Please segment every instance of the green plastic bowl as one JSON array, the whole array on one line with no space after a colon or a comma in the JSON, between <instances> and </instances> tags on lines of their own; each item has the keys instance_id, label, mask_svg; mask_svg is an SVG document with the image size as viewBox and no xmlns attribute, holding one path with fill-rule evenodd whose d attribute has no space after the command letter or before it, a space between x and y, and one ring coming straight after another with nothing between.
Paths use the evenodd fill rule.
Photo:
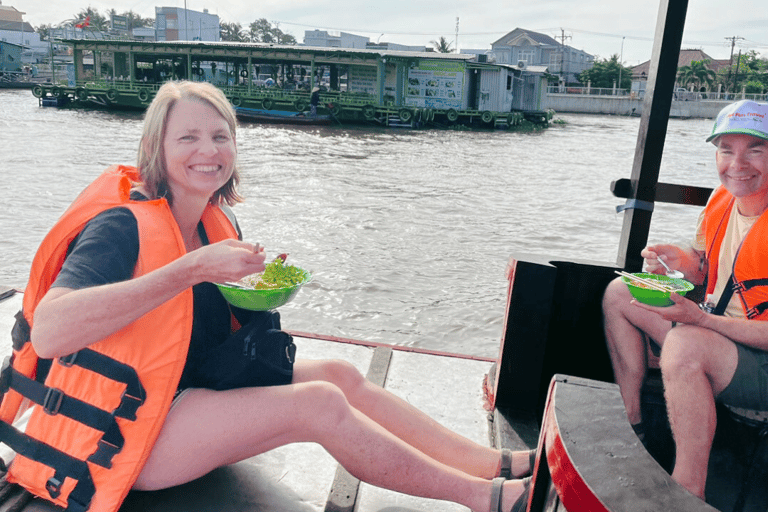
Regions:
<instances>
[{"instance_id":1,"label":"green plastic bowl","mask_svg":"<svg viewBox=\"0 0 768 512\"><path fill-rule=\"evenodd\" d=\"M674 303L670 297L670 292L665 292L649 288L645 288L636 284L626 276L622 276L622 280L628 287L630 293L637 301L651 306L664 307L672 305ZM641 278L650 279L657 281L661 284L669 284L675 286L675 292L683 296L694 288L693 284L683 279L667 277L669 276L647 273L634 273L633 275Z\"/></svg>"},{"instance_id":2,"label":"green plastic bowl","mask_svg":"<svg viewBox=\"0 0 768 512\"><path fill-rule=\"evenodd\" d=\"M255 311L263 311L272 310L282 306L292 300L303 286L311 281L311 274L305 270L300 269L305 275L304 280L300 283L290 287L270 289L249 289L223 284L215 283L227 301L232 305L239 308Z\"/></svg>"}]
</instances>

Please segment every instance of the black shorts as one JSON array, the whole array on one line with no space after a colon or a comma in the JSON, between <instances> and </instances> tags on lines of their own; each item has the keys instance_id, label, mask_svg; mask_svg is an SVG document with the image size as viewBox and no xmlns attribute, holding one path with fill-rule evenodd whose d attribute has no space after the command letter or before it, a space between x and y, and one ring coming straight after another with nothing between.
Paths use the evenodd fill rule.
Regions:
<instances>
[{"instance_id":1,"label":"black shorts","mask_svg":"<svg viewBox=\"0 0 768 512\"><path fill-rule=\"evenodd\" d=\"M730 406L761 411L768 411L768 352L745 346L737 343L738 361L736 370L730 383L717 398L717 401Z\"/></svg>"}]
</instances>

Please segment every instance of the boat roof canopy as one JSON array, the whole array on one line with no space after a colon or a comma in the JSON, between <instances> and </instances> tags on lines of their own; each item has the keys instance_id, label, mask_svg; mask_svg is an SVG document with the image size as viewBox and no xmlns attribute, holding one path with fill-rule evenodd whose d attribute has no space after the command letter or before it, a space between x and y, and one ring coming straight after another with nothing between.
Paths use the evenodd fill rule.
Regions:
<instances>
[{"instance_id":1,"label":"boat roof canopy","mask_svg":"<svg viewBox=\"0 0 768 512\"><path fill-rule=\"evenodd\" d=\"M335 60L379 60L388 58L399 59L425 59L467 62L476 59L476 55L450 53L405 51L370 49L317 47L263 43L229 42L175 41L94 40L78 39L64 39L62 43L71 44L74 48L99 51L130 51L150 53L172 53L185 54L194 50L197 55L206 54L212 57L240 57L257 56L271 58L286 58L302 60L312 60L312 58L327 58Z\"/></svg>"}]
</instances>

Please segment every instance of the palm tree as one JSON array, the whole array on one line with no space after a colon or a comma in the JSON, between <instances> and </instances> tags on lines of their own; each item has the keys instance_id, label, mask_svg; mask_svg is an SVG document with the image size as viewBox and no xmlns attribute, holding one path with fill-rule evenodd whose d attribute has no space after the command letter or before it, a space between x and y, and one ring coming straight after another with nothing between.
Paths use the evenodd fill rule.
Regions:
<instances>
[{"instance_id":1,"label":"palm tree","mask_svg":"<svg viewBox=\"0 0 768 512\"><path fill-rule=\"evenodd\" d=\"M99 10L89 7L80 11L74 18L75 25L82 24L82 28L94 31L104 32L108 30L109 26L108 20L97 11Z\"/></svg>"},{"instance_id":2,"label":"palm tree","mask_svg":"<svg viewBox=\"0 0 768 512\"><path fill-rule=\"evenodd\" d=\"M451 53L454 51L451 47L451 43L447 41L445 37L441 36L438 41L432 40L430 43L438 53Z\"/></svg>"},{"instance_id":3,"label":"palm tree","mask_svg":"<svg viewBox=\"0 0 768 512\"><path fill-rule=\"evenodd\" d=\"M716 72L708 68L709 60L707 59L701 61L693 61L687 66L680 67L678 71L678 81L684 86L694 84L697 88L705 87L708 91L712 86L716 77Z\"/></svg>"},{"instance_id":4,"label":"palm tree","mask_svg":"<svg viewBox=\"0 0 768 512\"><path fill-rule=\"evenodd\" d=\"M241 42L248 41L247 35L240 24L235 22L232 23L222 22L220 24L220 36L222 41L228 41Z\"/></svg>"}]
</instances>

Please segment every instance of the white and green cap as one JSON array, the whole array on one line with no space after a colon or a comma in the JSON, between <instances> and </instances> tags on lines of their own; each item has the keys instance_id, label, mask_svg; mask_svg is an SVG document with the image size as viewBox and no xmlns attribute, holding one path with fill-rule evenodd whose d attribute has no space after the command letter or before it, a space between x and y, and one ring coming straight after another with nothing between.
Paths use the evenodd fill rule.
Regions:
<instances>
[{"instance_id":1,"label":"white and green cap","mask_svg":"<svg viewBox=\"0 0 768 512\"><path fill-rule=\"evenodd\" d=\"M721 110L717 117L711 135L705 140L709 142L721 135L736 134L744 134L753 136L761 139L768 140L768 103L760 103L748 100L743 100L727 106Z\"/></svg>"}]
</instances>

